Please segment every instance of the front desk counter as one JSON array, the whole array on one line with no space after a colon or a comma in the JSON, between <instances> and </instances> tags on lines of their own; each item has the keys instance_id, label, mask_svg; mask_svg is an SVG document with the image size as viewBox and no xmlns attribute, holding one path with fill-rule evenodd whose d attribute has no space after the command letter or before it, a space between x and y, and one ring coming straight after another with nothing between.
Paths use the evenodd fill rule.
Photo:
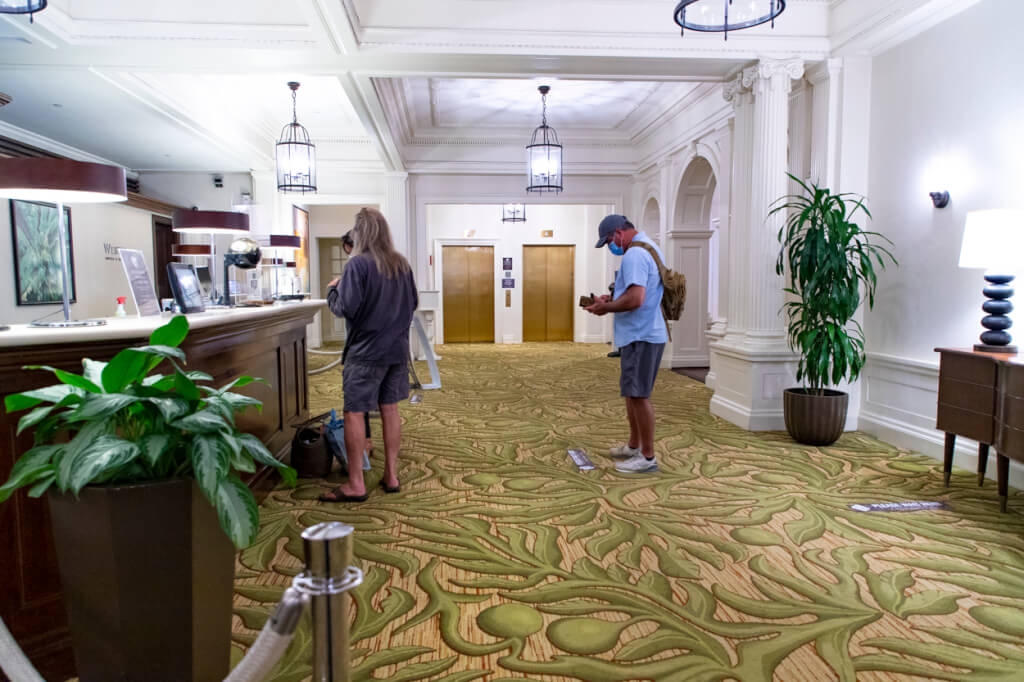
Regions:
<instances>
[{"instance_id":1,"label":"front desk counter","mask_svg":"<svg viewBox=\"0 0 1024 682\"><path fill-rule=\"evenodd\" d=\"M261 413L252 408L237 415L238 428L258 436L278 458L286 456L294 430L291 426L308 418L308 392L306 368L306 327L327 303L319 299L252 308L226 308L188 315L189 333L181 347L186 354L188 369L204 371L214 377L213 385L220 386L243 374L263 378L267 383L254 383L237 390L264 401ZM74 667L46 499L30 499L23 488L0 507L0 616L45 680L73 678ZM23 370L24 365L47 365L81 374L83 357L105 362L123 348L147 344L150 333L171 318L170 312L157 318L110 318L104 326L59 329L12 325L10 330L0 332L0 397L57 383L51 371ZM16 436L17 421L24 413L8 414L0 408L0 484L8 478L17 455L32 447L31 435ZM268 468L249 477L250 488L271 482Z\"/></svg>"}]
</instances>

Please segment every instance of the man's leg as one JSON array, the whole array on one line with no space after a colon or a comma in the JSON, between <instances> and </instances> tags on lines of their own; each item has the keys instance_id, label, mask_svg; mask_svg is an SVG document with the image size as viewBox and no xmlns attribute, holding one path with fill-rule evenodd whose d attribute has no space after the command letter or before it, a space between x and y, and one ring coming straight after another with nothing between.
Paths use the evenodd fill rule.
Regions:
<instances>
[{"instance_id":1,"label":"man's leg","mask_svg":"<svg viewBox=\"0 0 1024 682\"><path fill-rule=\"evenodd\" d=\"M641 432L637 417L633 399L626 397L626 408L630 431L628 446L633 449L640 447L641 443Z\"/></svg>"},{"instance_id":2,"label":"man's leg","mask_svg":"<svg viewBox=\"0 0 1024 682\"><path fill-rule=\"evenodd\" d=\"M362 455L365 445L364 412L344 412L345 430L345 443L347 452L348 472L349 477L348 484L339 487L342 492L348 495L362 495L366 493L365 483L363 477L363 459Z\"/></svg>"},{"instance_id":3,"label":"man's leg","mask_svg":"<svg viewBox=\"0 0 1024 682\"><path fill-rule=\"evenodd\" d=\"M399 485L397 474L397 463L401 442L401 423L397 404L382 404L379 406L381 416L383 437L385 446L385 459L384 474L382 481L386 487L393 488Z\"/></svg>"},{"instance_id":4,"label":"man's leg","mask_svg":"<svg viewBox=\"0 0 1024 682\"><path fill-rule=\"evenodd\" d=\"M636 423L642 454L648 459L654 457L654 442L655 420L653 406L648 398L627 398L627 403L630 407L630 411ZM633 442L631 433L631 447Z\"/></svg>"}]
</instances>

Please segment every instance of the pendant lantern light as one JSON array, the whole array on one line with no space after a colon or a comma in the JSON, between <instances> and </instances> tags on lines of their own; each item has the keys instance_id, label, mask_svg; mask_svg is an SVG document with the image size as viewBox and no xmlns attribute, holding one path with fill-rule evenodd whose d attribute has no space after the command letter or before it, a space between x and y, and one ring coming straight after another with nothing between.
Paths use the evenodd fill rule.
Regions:
<instances>
[{"instance_id":1,"label":"pendant lantern light","mask_svg":"<svg viewBox=\"0 0 1024 682\"><path fill-rule=\"evenodd\" d=\"M316 162L315 145L311 142L307 130L297 122L296 105L296 92L300 85L298 82L289 82L288 85L292 92L293 106L293 121L285 125L281 132L280 138L276 144L276 165L277 187L280 192L305 194L317 191L316 180Z\"/></svg>"},{"instance_id":2,"label":"pendant lantern light","mask_svg":"<svg viewBox=\"0 0 1024 682\"><path fill-rule=\"evenodd\" d=\"M562 146L559 141L555 130L546 124L546 97L551 88L543 84L538 89L542 96L542 124L534 130L530 144L526 147L527 155L527 169L528 181L527 192L545 193L550 192L558 193L562 191Z\"/></svg>"},{"instance_id":3,"label":"pendant lantern light","mask_svg":"<svg viewBox=\"0 0 1024 682\"><path fill-rule=\"evenodd\" d=\"M774 25L774 19L784 11L786 4L785 0L743 0L735 3L731 0L681 0L674 9L674 19L684 32L688 29L700 32L723 32L727 41L729 31L747 28L770 22Z\"/></svg>"},{"instance_id":4,"label":"pendant lantern light","mask_svg":"<svg viewBox=\"0 0 1024 682\"><path fill-rule=\"evenodd\" d=\"M29 14L31 23L33 20L33 14L46 8L49 0L0 0L0 14Z\"/></svg>"},{"instance_id":5,"label":"pendant lantern light","mask_svg":"<svg viewBox=\"0 0 1024 682\"><path fill-rule=\"evenodd\" d=\"M511 204L504 204L502 207L502 222L526 222L525 204L519 203L513 203Z\"/></svg>"}]
</instances>

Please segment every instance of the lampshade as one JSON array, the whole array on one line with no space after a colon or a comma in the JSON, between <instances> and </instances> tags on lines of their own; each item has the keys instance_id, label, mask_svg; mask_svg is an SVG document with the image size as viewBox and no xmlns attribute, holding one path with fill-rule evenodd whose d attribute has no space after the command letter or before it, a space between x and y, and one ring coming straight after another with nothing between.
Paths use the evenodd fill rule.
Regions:
<instances>
[{"instance_id":1,"label":"lampshade","mask_svg":"<svg viewBox=\"0 0 1024 682\"><path fill-rule=\"evenodd\" d=\"M249 216L245 213L225 211L213 211L181 209L174 211L172 217L172 229L177 232L188 233L217 234L236 234L249 231Z\"/></svg>"},{"instance_id":2,"label":"lampshade","mask_svg":"<svg viewBox=\"0 0 1024 682\"><path fill-rule=\"evenodd\" d=\"M283 258L271 258L263 257L260 264L264 267L284 267L286 262Z\"/></svg>"},{"instance_id":3,"label":"lampshade","mask_svg":"<svg viewBox=\"0 0 1024 682\"><path fill-rule=\"evenodd\" d=\"M963 268L981 268L1006 274L1011 274L1024 270L1024 262L1021 257L1024 252L1024 210L997 209L991 210L972 211L967 214L960 255L959 266Z\"/></svg>"},{"instance_id":4,"label":"lampshade","mask_svg":"<svg viewBox=\"0 0 1024 682\"><path fill-rule=\"evenodd\" d=\"M211 248L209 244L176 244L172 246L172 256L179 257L202 257L211 255Z\"/></svg>"},{"instance_id":5,"label":"lampshade","mask_svg":"<svg viewBox=\"0 0 1024 682\"><path fill-rule=\"evenodd\" d=\"M60 158L0 158L0 196L14 199L72 204L113 202L126 200L126 178L124 168L107 165Z\"/></svg>"},{"instance_id":6,"label":"lampshade","mask_svg":"<svg viewBox=\"0 0 1024 682\"><path fill-rule=\"evenodd\" d=\"M273 249L296 249L301 247L301 237L295 235L271 234L267 240L266 247Z\"/></svg>"}]
</instances>

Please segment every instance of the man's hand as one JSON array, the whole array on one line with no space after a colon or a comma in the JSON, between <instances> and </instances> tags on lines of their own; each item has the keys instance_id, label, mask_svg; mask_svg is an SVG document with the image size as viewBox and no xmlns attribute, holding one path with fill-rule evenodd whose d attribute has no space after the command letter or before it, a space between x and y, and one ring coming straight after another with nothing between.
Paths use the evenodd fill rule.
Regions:
<instances>
[{"instance_id":1,"label":"man's hand","mask_svg":"<svg viewBox=\"0 0 1024 682\"><path fill-rule=\"evenodd\" d=\"M327 286L327 288L332 288L336 286L339 282L340 281L340 277L336 277L330 281Z\"/></svg>"},{"instance_id":2,"label":"man's hand","mask_svg":"<svg viewBox=\"0 0 1024 682\"><path fill-rule=\"evenodd\" d=\"M601 295L603 296L596 297L595 301L592 305L584 307L586 311L599 316L603 316L609 312L607 308L608 304L611 301L610 296L606 295Z\"/></svg>"}]
</instances>

